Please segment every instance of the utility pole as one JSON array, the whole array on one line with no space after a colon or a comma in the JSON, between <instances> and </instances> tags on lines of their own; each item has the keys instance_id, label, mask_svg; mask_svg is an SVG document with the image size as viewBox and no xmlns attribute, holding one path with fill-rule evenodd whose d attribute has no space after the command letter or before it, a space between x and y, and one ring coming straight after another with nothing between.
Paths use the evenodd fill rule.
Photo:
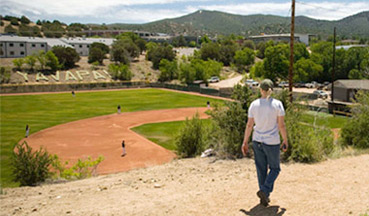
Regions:
<instances>
[{"instance_id":1,"label":"utility pole","mask_svg":"<svg viewBox=\"0 0 369 216\"><path fill-rule=\"evenodd\" d=\"M334 89L335 73L335 59L336 51L335 53L336 49L336 27L334 27L334 31L333 46L333 51L332 68L332 77L331 94L331 99L333 105L334 95Z\"/></svg>"},{"instance_id":2,"label":"utility pole","mask_svg":"<svg viewBox=\"0 0 369 216\"><path fill-rule=\"evenodd\" d=\"M293 52L294 46L294 33L295 15L295 0L292 0L292 4L291 21L291 27L290 44L290 56L289 73L289 94L291 104L293 100L292 90L293 84L293 68L294 56Z\"/></svg>"}]
</instances>

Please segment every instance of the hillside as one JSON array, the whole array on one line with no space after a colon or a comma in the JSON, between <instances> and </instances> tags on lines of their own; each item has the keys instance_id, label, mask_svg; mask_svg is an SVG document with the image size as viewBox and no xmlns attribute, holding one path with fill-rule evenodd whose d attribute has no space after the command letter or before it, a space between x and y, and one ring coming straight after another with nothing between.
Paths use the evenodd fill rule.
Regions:
<instances>
[{"instance_id":1,"label":"hillside","mask_svg":"<svg viewBox=\"0 0 369 216\"><path fill-rule=\"evenodd\" d=\"M48 37L60 37L63 35L74 36L78 36L82 35L82 31L90 28L95 29L120 29L136 31L141 31L158 32L173 35L183 35L198 36L206 34L210 36L235 34L247 36L254 35L258 35L262 33L269 34L286 33L290 33L290 18L271 15L250 15L246 16L240 15L236 15L222 12L201 10L178 18L168 19L142 24L124 24L118 23L106 25L73 23L69 25L55 21L51 22L47 21L37 21L37 25L32 23L26 25L21 23L21 19L18 18L19 22L17 25L9 25L10 21L5 21L2 17L2 25L0 29L0 33L5 33L5 26L10 26L14 29L7 28L16 33L20 27L24 30L18 34L26 36L34 36L42 34ZM358 37L365 38L369 38L369 11L365 11L336 21L318 20L302 16L296 17L295 22L296 33L304 33L317 34L325 38L333 33L333 28L337 26L337 35L348 38Z\"/></svg>"},{"instance_id":2,"label":"hillside","mask_svg":"<svg viewBox=\"0 0 369 216\"><path fill-rule=\"evenodd\" d=\"M369 212L369 191L368 184L369 154L353 157L347 157L315 164L282 164L281 172L276 182L274 190L271 196L271 205L267 208L260 206L256 193L258 189L256 173L254 162L250 159L230 160L219 160L214 162L214 158L200 158L175 160L170 163L163 165L77 181L33 187L5 188L1 196L1 215L161 215L232 215L239 216L252 215L256 216L295 215L361 215Z\"/></svg>"},{"instance_id":3,"label":"hillside","mask_svg":"<svg viewBox=\"0 0 369 216\"><path fill-rule=\"evenodd\" d=\"M286 33L290 33L290 18L270 15L252 15L246 16L236 15L215 11L199 11L182 17L171 19L167 19L140 25L120 24L115 24L107 25L111 28L117 28L158 32L170 34L176 34L199 35L207 34L213 36L218 34L227 35L231 34L242 35L257 35L263 33L267 34ZM298 16L295 20L297 33L304 33L319 34L324 37L332 33L334 25L337 27L337 34L348 37L356 36L361 37L369 37L369 10L337 21L318 20L302 16Z\"/></svg>"}]
</instances>

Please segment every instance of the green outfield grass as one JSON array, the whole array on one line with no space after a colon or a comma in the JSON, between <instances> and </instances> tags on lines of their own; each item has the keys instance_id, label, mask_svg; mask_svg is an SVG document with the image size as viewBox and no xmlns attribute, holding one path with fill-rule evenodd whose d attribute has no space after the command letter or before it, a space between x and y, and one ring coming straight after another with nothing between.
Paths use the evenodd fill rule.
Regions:
<instances>
[{"instance_id":1,"label":"green outfield grass","mask_svg":"<svg viewBox=\"0 0 369 216\"><path fill-rule=\"evenodd\" d=\"M131 129L136 132L140 134L151 141L167 149L174 151L176 150L175 142L175 138L179 133L180 129L183 125L185 121L177 121L173 122L153 123L142 125ZM202 121L205 125L209 125L211 121L210 119L203 119Z\"/></svg>"},{"instance_id":2,"label":"green outfield grass","mask_svg":"<svg viewBox=\"0 0 369 216\"><path fill-rule=\"evenodd\" d=\"M302 115L302 121L309 124L313 125L315 121L315 125L318 126L324 126L330 128L342 128L347 121L349 117L341 116L336 115L335 118L332 114L322 113L318 113L313 111L309 111Z\"/></svg>"},{"instance_id":3,"label":"green outfield grass","mask_svg":"<svg viewBox=\"0 0 369 216\"><path fill-rule=\"evenodd\" d=\"M34 133L43 129L64 123L87 118L115 113L119 104L122 108L122 112L128 112L148 110L190 107L205 107L207 101L213 102L220 101L215 99L168 91L157 89L137 89L133 90L111 91L89 92L76 92L76 98L69 93L13 96L0 96L0 102L1 106L0 115L1 121L0 130L1 156L0 160L1 164L1 183L2 187L8 187L17 186L17 184L11 181L10 156L15 144L24 137L26 124L30 125L30 134Z\"/></svg>"}]
</instances>

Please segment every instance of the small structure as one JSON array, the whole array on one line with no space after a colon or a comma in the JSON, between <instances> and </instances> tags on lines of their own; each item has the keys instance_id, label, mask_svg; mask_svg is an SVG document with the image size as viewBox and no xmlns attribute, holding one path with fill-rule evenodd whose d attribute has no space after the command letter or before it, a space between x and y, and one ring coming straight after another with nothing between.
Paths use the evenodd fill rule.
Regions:
<instances>
[{"instance_id":1,"label":"small structure","mask_svg":"<svg viewBox=\"0 0 369 216\"><path fill-rule=\"evenodd\" d=\"M334 91L333 100L336 100L344 102L351 102L353 98L354 99L355 99L355 95L359 90L363 90L369 92L369 80L353 80L348 79L344 80L336 80L334 83Z\"/></svg>"},{"instance_id":2,"label":"small structure","mask_svg":"<svg viewBox=\"0 0 369 216\"><path fill-rule=\"evenodd\" d=\"M355 97L356 93L360 90L362 90L369 93L369 80L352 80L348 79L344 80L340 80L336 80L334 83L333 96L333 101L328 101L328 106L329 112L334 114L336 113L348 115L350 111L349 106L352 104L352 100L356 98Z\"/></svg>"}]
</instances>

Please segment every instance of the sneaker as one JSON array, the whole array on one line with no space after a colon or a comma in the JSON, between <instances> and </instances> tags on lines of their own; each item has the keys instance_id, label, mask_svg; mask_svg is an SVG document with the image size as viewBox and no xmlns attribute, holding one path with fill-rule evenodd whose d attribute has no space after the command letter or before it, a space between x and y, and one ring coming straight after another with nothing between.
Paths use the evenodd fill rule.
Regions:
<instances>
[{"instance_id":1,"label":"sneaker","mask_svg":"<svg viewBox=\"0 0 369 216\"><path fill-rule=\"evenodd\" d=\"M264 207L268 206L269 199L266 195L265 192L264 192L261 190L260 189L257 193L257 195L260 199L260 203L264 206L266 206Z\"/></svg>"},{"instance_id":2,"label":"sneaker","mask_svg":"<svg viewBox=\"0 0 369 216\"><path fill-rule=\"evenodd\" d=\"M270 202L270 198L268 196L267 200L269 204ZM260 204L262 204L262 201L260 199Z\"/></svg>"}]
</instances>

